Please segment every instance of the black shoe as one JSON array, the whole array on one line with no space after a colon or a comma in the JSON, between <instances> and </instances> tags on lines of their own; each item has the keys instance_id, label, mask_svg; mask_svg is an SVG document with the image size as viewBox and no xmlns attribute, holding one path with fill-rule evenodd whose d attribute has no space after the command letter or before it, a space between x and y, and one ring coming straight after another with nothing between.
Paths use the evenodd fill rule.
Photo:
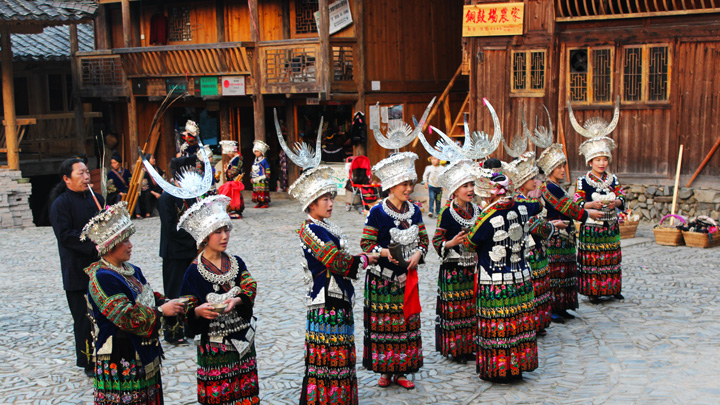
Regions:
<instances>
[{"instance_id":1,"label":"black shoe","mask_svg":"<svg viewBox=\"0 0 720 405\"><path fill-rule=\"evenodd\" d=\"M84 370L85 375L89 378L94 378L95 375L94 368L93 366L87 366L89 367L85 367Z\"/></svg>"},{"instance_id":2,"label":"black shoe","mask_svg":"<svg viewBox=\"0 0 720 405\"><path fill-rule=\"evenodd\" d=\"M456 363L461 364L467 364L467 358L464 356L459 356L457 357L453 356L453 359Z\"/></svg>"},{"instance_id":3,"label":"black shoe","mask_svg":"<svg viewBox=\"0 0 720 405\"><path fill-rule=\"evenodd\" d=\"M575 319L575 316L571 314L566 311L564 311L560 313L560 317L561 316L566 319Z\"/></svg>"},{"instance_id":4,"label":"black shoe","mask_svg":"<svg viewBox=\"0 0 720 405\"><path fill-rule=\"evenodd\" d=\"M553 313L551 315L551 322L553 322L563 324L565 323L565 321L559 314Z\"/></svg>"},{"instance_id":5,"label":"black shoe","mask_svg":"<svg viewBox=\"0 0 720 405\"><path fill-rule=\"evenodd\" d=\"M599 297L595 296L590 296L589 299L590 303L595 304L600 304L602 301Z\"/></svg>"},{"instance_id":6,"label":"black shoe","mask_svg":"<svg viewBox=\"0 0 720 405\"><path fill-rule=\"evenodd\" d=\"M620 293L613 295L614 298L619 300L623 300L624 298L625 297L621 294Z\"/></svg>"},{"instance_id":7,"label":"black shoe","mask_svg":"<svg viewBox=\"0 0 720 405\"><path fill-rule=\"evenodd\" d=\"M545 336L547 335L547 331L544 329L541 330L536 332L536 335L539 336Z\"/></svg>"}]
</instances>

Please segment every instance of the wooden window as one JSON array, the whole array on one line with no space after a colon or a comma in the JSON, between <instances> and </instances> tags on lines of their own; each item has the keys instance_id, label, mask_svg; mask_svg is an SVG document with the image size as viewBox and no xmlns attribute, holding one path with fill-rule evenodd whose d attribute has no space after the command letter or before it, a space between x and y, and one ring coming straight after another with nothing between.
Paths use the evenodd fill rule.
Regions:
<instances>
[{"instance_id":1,"label":"wooden window","mask_svg":"<svg viewBox=\"0 0 720 405\"><path fill-rule=\"evenodd\" d=\"M65 91L67 88L64 74L48 74L47 78L48 88L48 112L65 112L66 108L65 101L67 98Z\"/></svg>"},{"instance_id":2,"label":"wooden window","mask_svg":"<svg viewBox=\"0 0 720 405\"><path fill-rule=\"evenodd\" d=\"M314 15L319 9L318 0L295 0L295 34L308 34L317 33L318 31Z\"/></svg>"},{"instance_id":3,"label":"wooden window","mask_svg":"<svg viewBox=\"0 0 720 405\"><path fill-rule=\"evenodd\" d=\"M569 98L572 103L581 104L604 104L612 102L614 49L610 47L587 47L569 49L568 58L568 80Z\"/></svg>"},{"instance_id":4,"label":"wooden window","mask_svg":"<svg viewBox=\"0 0 720 405\"><path fill-rule=\"evenodd\" d=\"M191 12L190 7L171 7L168 12L168 41L173 42L192 41Z\"/></svg>"},{"instance_id":5,"label":"wooden window","mask_svg":"<svg viewBox=\"0 0 720 405\"><path fill-rule=\"evenodd\" d=\"M546 55L546 50L521 50L517 51L512 51L511 55L512 59L512 85L511 92L516 94L542 96L544 95L545 87Z\"/></svg>"},{"instance_id":6,"label":"wooden window","mask_svg":"<svg viewBox=\"0 0 720 405\"><path fill-rule=\"evenodd\" d=\"M665 102L669 99L669 80L670 62L668 45L646 45L628 46L623 48L622 94L624 103Z\"/></svg>"}]
</instances>

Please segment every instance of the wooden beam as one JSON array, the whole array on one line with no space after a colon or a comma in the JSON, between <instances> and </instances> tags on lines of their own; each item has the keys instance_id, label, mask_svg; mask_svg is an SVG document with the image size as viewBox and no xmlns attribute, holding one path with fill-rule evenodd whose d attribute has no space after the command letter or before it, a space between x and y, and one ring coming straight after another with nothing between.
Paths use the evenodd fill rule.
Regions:
<instances>
[{"instance_id":1,"label":"wooden beam","mask_svg":"<svg viewBox=\"0 0 720 405\"><path fill-rule=\"evenodd\" d=\"M229 102L225 101L220 101L220 134L221 140L233 140L230 119L230 111Z\"/></svg>"},{"instance_id":2,"label":"wooden beam","mask_svg":"<svg viewBox=\"0 0 720 405\"><path fill-rule=\"evenodd\" d=\"M83 104L80 98L80 93L79 89L81 81L81 74L78 60L75 56L79 49L77 28L77 24L71 24L69 28L71 60L71 68L73 92L73 106L74 112L77 148L77 153L81 154L85 153L85 146L84 109Z\"/></svg>"},{"instance_id":3,"label":"wooden beam","mask_svg":"<svg viewBox=\"0 0 720 405\"><path fill-rule=\"evenodd\" d=\"M7 148L7 156L8 168L11 170L19 170L19 156L14 98L14 85L13 76L12 53L9 28L4 24L0 29L0 37L2 77L2 86L3 102L5 125L5 136Z\"/></svg>"},{"instance_id":4,"label":"wooden beam","mask_svg":"<svg viewBox=\"0 0 720 405\"><path fill-rule=\"evenodd\" d=\"M355 26L356 44L354 48L355 58L354 72L357 89L358 98L355 104L355 111L361 111L365 113L366 104L365 95L365 45L363 8L364 0L354 0L354 8L355 8L353 17ZM364 144L362 148L356 148L353 155L364 154Z\"/></svg>"},{"instance_id":5,"label":"wooden beam","mask_svg":"<svg viewBox=\"0 0 720 405\"><path fill-rule=\"evenodd\" d=\"M225 29L224 0L215 0L216 16L216 22L217 42L225 42L226 38L225 37Z\"/></svg>"},{"instance_id":6,"label":"wooden beam","mask_svg":"<svg viewBox=\"0 0 720 405\"><path fill-rule=\"evenodd\" d=\"M97 9L97 13L95 18L94 31L95 35L96 49L99 50L109 49L108 30L107 18L106 13L105 6L99 5Z\"/></svg>"},{"instance_id":7,"label":"wooden beam","mask_svg":"<svg viewBox=\"0 0 720 405\"><path fill-rule=\"evenodd\" d=\"M132 47L132 37L131 35L132 31L131 18L130 5L129 0L122 0L121 3L122 23L123 39L123 45L126 49Z\"/></svg>"},{"instance_id":8,"label":"wooden beam","mask_svg":"<svg viewBox=\"0 0 720 405\"><path fill-rule=\"evenodd\" d=\"M258 45L261 39L260 34L259 19L258 0L248 0L250 12L251 26L251 39L255 44L255 48L253 54L252 68L253 84L253 106L254 128L255 139L265 141L265 127L264 100L261 88L262 74L260 60L260 47Z\"/></svg>"},{"instance_id":9,"label":"wooden beam","mask_svg":"<svg viewBox=\"0 0 720 405\"><path fill-rule=\"evenodd\" d=\"M320 99L326 100L330 90L330 67L332 64L332 57L330 52L329 29L329 0L319 0L319 23L318 30L320 47L316 65L316 77L321 92Z\"/></svg>"},{"instance_id":10,"label":"wooden beam","mask_svg":"<svg viewBox=\"0 0 720 405\"><path fill-rule=\"evenodd\" d=\"M129 162L137 160L138 156L138 149L139 143L138 136L137 111L136 98L131 92L129 96L129 101L127 105L128 118L129 152L126 157ZM130 89L132 85L128 79L128 86Z\"/></svg>"}]
</instances>

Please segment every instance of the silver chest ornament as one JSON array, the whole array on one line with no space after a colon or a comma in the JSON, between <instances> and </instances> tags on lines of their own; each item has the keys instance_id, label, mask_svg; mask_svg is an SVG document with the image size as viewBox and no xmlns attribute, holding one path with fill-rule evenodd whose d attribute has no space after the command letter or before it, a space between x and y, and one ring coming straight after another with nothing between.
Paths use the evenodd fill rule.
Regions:
<instances>
[{"instance_id":1,"label":"silver chest ornament","mask_svg":"<svg viewBox=\"0 0 720 405\"><path fill-rule=\"evenodd\" d=\"M391 228L389 232L390 233L391 243L393 242L401 245L404 259L408 261L418 247L419 243L419 227L415 224L407 228L408 229ZM407 222L412 222L412 219Z\"/></svg>"}]
</instances>

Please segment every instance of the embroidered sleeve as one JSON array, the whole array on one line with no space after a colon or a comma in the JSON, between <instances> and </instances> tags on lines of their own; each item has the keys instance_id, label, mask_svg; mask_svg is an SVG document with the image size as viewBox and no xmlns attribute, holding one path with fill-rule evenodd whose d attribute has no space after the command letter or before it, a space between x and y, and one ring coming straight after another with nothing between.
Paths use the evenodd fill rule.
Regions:
<instances>
[{"instance_id":1,"label":"embroidered sleeve","mask_svg":"<svg viewBox=\"0 0 720 405\"><path fill-rule=\"evenodd\" d=\"M438 214L438 217L436 229L432 242L433 246L440 257L444 257L445 250L446 234L446 229L442 229L442 224L445 212L448 208L446 206L442 208Z\"/></svg>"},{"instance_id":2,"label":"embroidered sleeve","mask_svg":"<svg viewBox=\"0 0 720 405\"><path fill-rule=\"evenodd\" d=\"M617 178L614 174L613 177L614 178L613 185L613 190L615 194L617 199L621 200L623 206L615 208L623 209L626 203L626 198L624 190L617 179Z\"/></svg>"},{"instance_id":3,"label":"embroidered sleeve","mask_svg":"<svg viewBox=\"0 0 720 405\"><path fill-rule=\"evenodd\" d=\"M549 239L551 235L554 230L554 226L549 222L546 221L539 216L535 216L530 218L529 223L529 232L534 236L536 236L541 239Z\"/></svg>"},{"instance_id":4,"label":"embroidered sleeve","mask_svg":"<svg viewBox=\"0 0 720 405\"><path fill-rule=\"evenodd\" d=\"M250 304L254 304L255 296L256 298L257 283L252 276L243 263L241 264L239 263L242 271L241 272L239 286L241 289L240 295L249 298ZM245 299L242 300L245 301Z\"/></svg>"},{"instance_id":5,"label":"embroidered sleeve","mask_svg":"<svg viewBox=\"0 0 720 405\"><path fill-rule=\"evenodd\" d=\"M241 160L236 157L229 162L226 172L226 179L229 181L235 180L241 173L242 168L241 167Z\"/></svg>"},{"instance_id":6,"label":"embroidered sleeve","mask_svg":"<svg viewBox=\"0 0 720 405\"><path fill-rule=\"evenodd\" d=\"M340 250L332 240L324 235L319 235L312 231L308 225L304 224L298 232L303 245L311 251L313 256L325 266L330 271L335 274L345 277L355 278L357 275L357 271L360 261L359 257L354 257Z\"/></svg>"},{"instance_id":7,"label":"embroidered sleeve","mask_svg":"<svg viewBox=\"0 0 720 405\"><path fill-rule=\"evenodd\" d=\"M576 220L583 221L587 218L587 214L583 208L579 204L574 202L560 190L556 190L556 192L551 191L550 186L542 188L542 196L547 203L566 216ZM562 196L555 195L562 193Z\"/></svg>"},{"instance_id":8,"label":"embroidered sleeve","mask_svg":"<svg viewBox=\"0 0 720 405\"><path fill-rule=\"evenodd\" d=\"M420 223L418 226L418 231L419 239L418 248L421 252L423 258L425 257L428 251L429 243L429 238L424 223Z\"/></svg>"},{"instance_id":9,"label":"embroidered sleeve","mask_svg":"<svg viewBox=\"0 0 720 405\"><path fill-rule=\"evenodd\" d=\"M576 192L575 191L574 201L578 203L580 207L584 207L584 205L587 200L586 192L585 191L583 187L583 181L581 176L577 181Z\"/></svg>"},{"instance_id":10,"label":"embroidered sleeve","mask_svg":"<svg viewBox=\"0 0 720 405\"><path fill-rule=\"evenodd\" d=\"M360 244L362 251L369 253L380 253L382 249L378 244L379 227L376 215L378 205L377 205L371 209L365 221L365 226L364 226Z\"/></svg>"},{"instance_id":11,"label":"embroidered sleeve","mask_svg":"<svg viewBox=\"0 0 720 405\"><path fill-rule=\"evenodd\" d=\"M122 281L113 276L95 273L90 280L88 291L91 297L103 315L116 326L124 331L143 337L150 337L157 330L158 319L156 310L138 303L133 302L127 295L129 290Z\"/></svg>"},{"instance_id":12,"label":"embroidered sleeve","mask_svg":"<svg viewBox=\"0 0 720 405\"><path fill-rule=\"evenodd\" d=\"M479 216L471 231L466 237L463 242L465 247L469 250L475 251L478 244L485 239L482 230L481 231L482 226L486 221L496 210L492 208L482 212Z\"/></svg>"}]
</instances>

